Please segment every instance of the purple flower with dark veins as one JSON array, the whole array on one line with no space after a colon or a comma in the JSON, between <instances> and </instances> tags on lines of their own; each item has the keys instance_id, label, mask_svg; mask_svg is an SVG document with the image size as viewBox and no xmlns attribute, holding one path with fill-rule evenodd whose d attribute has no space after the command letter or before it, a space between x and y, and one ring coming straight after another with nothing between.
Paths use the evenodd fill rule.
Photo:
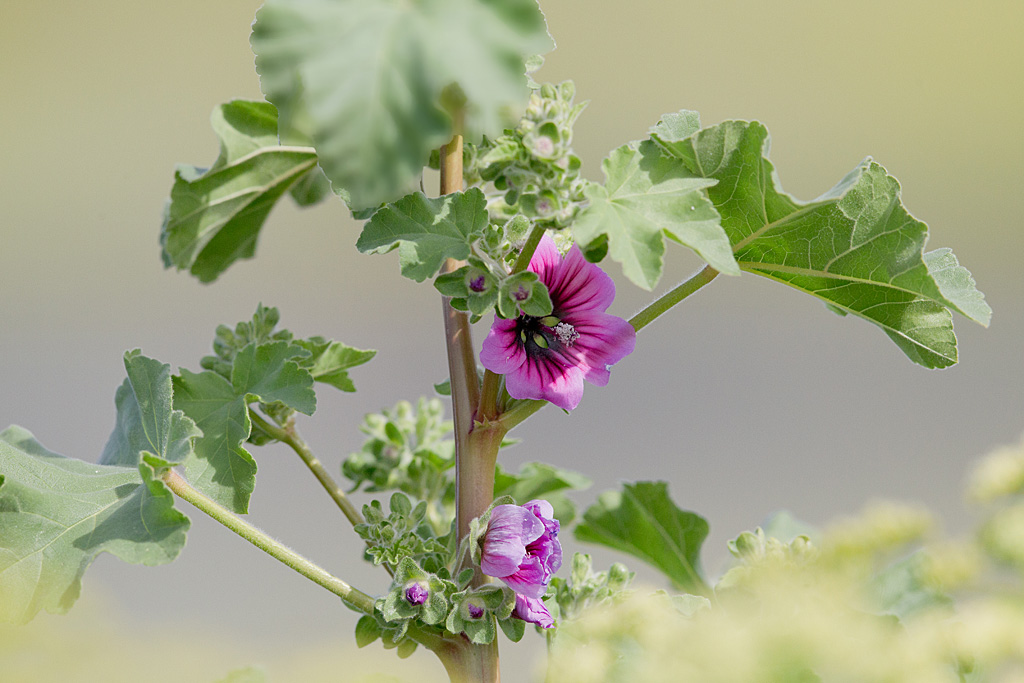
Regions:
<instances>
[{"instance_id":1,"label":"purple flower with dark veins","mask_svg":"<svg viewBox=\"0 0 1024 683\"><path fill-rule=\"evenodd\" d=\"M609 367L633 351L635 344L635 330L625 319L605 313L615 296L614 282L597 265L587 262L575 244L563 258L559 253L551 236L544 234L528 267L547 287L553 306L552 315L540 317L521 314L511 319L496 318L481 350L481 362L486 369L505 376L505 385L510 396L519 399L544 399L566 410L575 409L582 397L584 380L601 387L609 381Z\"/></svg>"},{"instance_id":2,"label":"purple flower with dark veins","mask_svg":"<svg viewBox=\"0 0 1024 683\"><path fill-rule=\"evenodd\" d=\"M542 500L533 500L523 505L498 505L492 510L490 520L482 541L480 568L484 574L500 579L519 595L539 601L546 591L548 582L562 564L562 550L558 539L559 523L553 516L553 508L549 502Z\"/></svg>"}]
</instances>

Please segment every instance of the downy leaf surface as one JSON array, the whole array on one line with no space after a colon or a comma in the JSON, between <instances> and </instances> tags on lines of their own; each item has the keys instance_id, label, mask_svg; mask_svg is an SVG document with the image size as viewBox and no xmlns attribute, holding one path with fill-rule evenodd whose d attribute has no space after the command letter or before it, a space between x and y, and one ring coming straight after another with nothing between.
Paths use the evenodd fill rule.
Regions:
<instances>
[{"instance_id":1,"label":"downy leaf surface","mask_svg":"<svg viewBox=\"0 0 1024 683\"><path fill-rule=\"evenodd\" d=\"M701 575L700 564L700 550L709 530L706 520L697 514L680 509L669 497L666 482L639 482L632 484L623 484L623 491L607 491L598 496L598 500L584 512L583 519L575 528L575 535L578 540L607 546L638 558L663 572L672 582L675 587L685 592L705 594L709 590Z\"/></svg>"},{"instance_id":2,"label":"downy leaf surface","mask_svg":"<svg viewBox=\"0 0 1024 683\"><path fill-rule=\"evenodd\" d=\"M220 141L220 155L209 170L187 165L178 165L161 232L164 265L188 270L203 282L213 281L236 260L252 258L261 228L272 208L285 192L291 190L298 204L306 206L321 200L327 193L326 181L318 167L316 151L310 146L282 146L278 140L278 118L274 106L266 102L236 100L217 107L211 116L211 124Z\"/></svg>"},{"instance_id":3,"label":"downy leaf surface","mask_svg":"<svg viewBox=\"0 0 1024 683\"><path fill-rule=\"evenodd\" d=\"M300 367L301 360L309 356L309 352L297 344L279 341L265 344L248 344L239 351L233 361L230 381L214 371L195 373L182 369L180 375L173 378L174 404L196 423L204 434L196 441L194 450L184 462L186 475L195 488L236 512L245 513L255 484L256 462L242 445L249 436L252 426L248 413L248 404L257 401L268 403L278 402L310 416L316 407L313 378L308 369Z\"/></svg>"},{"instance_id":4,"label":"downy leaf surface","mask_svg":"<svg viewBox=\"0 0 1024 683\"><path fill-rule=\"evenodd\" d=\"M947 248L924 253L928 227L908 213L901 203L899 183L874 161L866 159L831 190L812 202L800 202L781 191L773 166L767 159L768 131L758 122L729 121L694 133L662 123L652 129L652 138L670 155L684 162L694 174L718 181L706 190L718 213L740 269L776 280L822 299L832 311L857 315L881 327L911 360L929 368L943 368L958 362L950 309L987 326L992 313L970 275Z\"/></svg>"},{"instance_id":5,"label":"downy leaf surface","mask_svg":"<svg viewBox=\"0 0 1024 683\"><path fill-rule=\"evenodd\" d=\"M526 58L550 50L552 43L536 0L437 0L411 3L399 0L268 0L257 14L251 41L264 95L281 113L283 138L294 128L309 129L322 166L336 191L346 190L353 211L389 203L408 193L427 162L430 151L449 141L453 134L453 118L470 142L478 142L483 134L496 137L517 121L528 101Z\"/></svg>"},{"instance_id":6,"label":"downy leaf surface","mask_svg":"<svg viewBox=\"0 0 1024 683\"><path fill-rule=\"evenodd\" d=\"M142 355L139 350L125 353L124 362L128 376L116 392L115 403L117 410L116 424L100 458L100 464L138 467L143 452L151 453L169 462L182 462L192 450L194 440L202 435L196 424L180 410L172 410L173 395L170 365Z\"/></svg>"},{"instance_id":7,"label":"downy leaf surface","mask_svg":"<svg viewBox=\"0 0 1024 683\"><path fill-rule=\"evenodd\" d=\"M739 273L728 239L720 224L719 216L704 190L714 184L714 180L697 175L678 159L666 155L651 141L625 145L611 152L602 165L605 176L605 185L589 184L584 192L590 203L574 224L574 235L581 244L589 245L605 234L608 241L608 253L612 259L622 264L624 274L634 283L647 290L652 289L662 275L665 236L692 249L719 271L735 275Z\"/></svg>"},{"instance_id":8,"label":"downy leaf surface","mask_svg":"<svg viewBox=\"0 0 1024 683\"><path fill-rule=\"evenodd\" d=\"M408 195L393 204L389 204L378 210L366 224L357 242L357 248L363 253L385 253L398 247L402 275L420 282L437 274L446 258L465 259L470 255L470 245L481 235L489 220L484 193L475 187L464 193L460 192L430 199L419 192Z\"/></svg>"},{"instance_id":9,"label":"downy leaf surface","mask_svg":"<svg viewBox=\"0 0 1024 683\"><path fill-rule=\"evenodd\" d=\"M94 464L59 455L44 448L27 430L12 426L0 434L0 622L25 623L41 610L64 614L80 595L83 574L99 553L108 552L131 564L158 565L174 560L183 547L190 523L187 517L173 507L173 493L155 476L154 467L143 461L136 467Z\"/></svg>"}]
</instances>

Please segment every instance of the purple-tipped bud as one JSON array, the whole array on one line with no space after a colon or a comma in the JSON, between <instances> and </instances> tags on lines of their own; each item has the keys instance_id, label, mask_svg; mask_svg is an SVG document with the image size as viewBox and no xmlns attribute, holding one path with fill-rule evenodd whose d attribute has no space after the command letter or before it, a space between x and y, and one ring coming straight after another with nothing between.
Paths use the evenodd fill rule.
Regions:
<instances>
[{"instance_id":1,"label":"purple-tipped bud","mask_svg":"<svg viewBox=\"0 0 1024 683\"><path fill-rule=\"evenodd\" d=\"M562 561L562 550L558 539L559 523L554 517L551 504L543 500L533 500L522 506L512 505L499 505L493 509L487 530L482 541L481 568L484 574L500 579L517 593L530 598L538 599L542 597L552 576L560 568Z\"/></svg>"},{"instance_id":2,"label":"purple-tipped bud","mask_svg":"<svg viewBox=\"0 0 1024 683\"><path fill-rule=\"evenodd\" d=\"M429 591L421 582L413 582L406 587L405 592L405 600L411 605L420 605L424 604L429 596Z\"/></svg>"},{"instance_id":3,"label":"purple-tipped bud","mask_svg":"<svg viewBox=\"0 0 1024 683\"><path fill-rule=\"evenodd\" d=\"M477 293L482 292L486 289L486 280L484 275L480 275L470 280L469 285L470 290Z\"/></svg>"},{"instance_id":4,"label":"purple-tipped bud","mask_svg":"<svg viewBox=\"0 0 1024 683\"><path fill-rule=\"evenodd\" d=\"M471 603L467 603L467 611L471 619L480 619L484 614L484 609L470 602Z\"/></svg>"},{"instance_id":5,"label":"purple-tipped bud","mask_svg":"<svg viewBox=\"0 0 1024 683\"><path fill-rule=\"evenodd\" d=\"M518 301L524 301L529 298L530 292L524 286L520 285L520 287L513 293L513 297Z\"/></svg>"}]
</instances>

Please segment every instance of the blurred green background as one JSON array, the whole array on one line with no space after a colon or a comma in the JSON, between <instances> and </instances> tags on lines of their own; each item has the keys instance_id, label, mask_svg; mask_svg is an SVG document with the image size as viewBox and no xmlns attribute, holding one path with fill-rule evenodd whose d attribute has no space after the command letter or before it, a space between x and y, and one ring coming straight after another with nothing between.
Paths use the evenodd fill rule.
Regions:
<instances>
[{"instance_id":1,"label":"blurred green background","mask_svg":"<svg viewBox=\"0 0 1024 683\"><path fill-rule=\"evenodd\" d=\"M731 118L758 118L773 132L773 161L787 191L804 200L821 195L868 154L901 180L908 209L931 227L930 248L950 246L976 278L995 312L991 330L957 318L961 365L931 372L910 363L880 330L858 319L833 316L817 301L759 277L722 278L641 334L635 354L616 366L607 389L590 388L572 416L548 408L517 431L524 443L502 454L509 468L537 458L584 472L596 479L584 502L623 479L666 479L678 503L709 518L706 569L714 575L725 561L725 541L782 507L815 524L880 497L921 501L938 510L952 530L968 529L970 512L961 503L962 480L970 462L996 445L1016 441L1024 427L1023 192L1024 10L1018 2L693 2L550 0L543 5L558 46L538 75L541 80L575 79L579 98L592 101L575 130L586 176L601 179L600 162L609 149L643 136L664 112L696 108L707 125ZM377 360L353 373L359 394L322 394L317 416L299 426L331 469L362 442L356 427L364 413L427 393L446 374L437 295L398 276L397 258L360 256L353 247L359 229L338 201L303 213L286 202L272 214L253 260L235 265L211 287L161 267L157 234L175 163L211 164L218 152L207 115L222 100L260 97L247 35L258 1L142 3L119 0L4 0L0 40L0 424L27 426L48 449L95 461L114 423L113 392L123 378L122 352L137 347L162 361L196 370L218 324L247 319L260 301L281 308L283 323L301 335L321 334L380 352ZM8 666L14 652L46 654L36 680L213 680L235 667L263 662L274 680L352 680L351 630L356 617L333 598L196 513L188 545L178 562L159 568L133 567L102 556L86 576L83 606L64 617L40 616L0 653ZM254 452L260 467L252 521L368 592L383 590L383 578L360 563L360 552L336 510L290 452L269 447ZM539 637L503 649L505 681L526 681L543 646ZM79 656L67 642L98 642L134 654L122 674ZM620 292L612 311L627 317L651 296L632 287L611 264ZM670 249L663 289L684 278L699 262L680 248ZM418 680L444 675L429 654L417 654L404 672ZM374 644L360 660L390 666L395 658ZM201 650L199 670L176 662L193 645Z\"/></svg>"}]
</instances>

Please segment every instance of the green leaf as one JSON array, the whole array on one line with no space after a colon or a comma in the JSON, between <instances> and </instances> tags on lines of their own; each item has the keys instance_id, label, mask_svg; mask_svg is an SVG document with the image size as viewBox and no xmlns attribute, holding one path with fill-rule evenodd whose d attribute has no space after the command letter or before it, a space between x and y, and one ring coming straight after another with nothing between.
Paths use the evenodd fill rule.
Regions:
<instances>
[{"instance_id":1,"label":"green leaf","mask_svg":"<svg viewBox=\"0 0 1024 683\"><path fill-rule=\"evenodd\" d=\"M494 498L508 495L515 499L520 505L534 499L544 499L551 503L554 509L554 515L564 530L574 521L576 514L576 504L565 495L566 491L587 489L592 485L592 481L584 475L573 471L561 469L545 463L533 462L522 465L518 473L514 474L504 471L498 464L495 476Z\"/></svg>"},{"instance_id":2,"label":"green leaf","mask_svg":"<svg viewBox=\"0 0 1024 683\"><path fill-rule=\"evenodd\" d=\"M781 191L771 163L767 160L768 133L759 122L730 121L681 139L655 131L656 141L670 154L685 162L692 172L719 181L706 191L719 213L740 268L773 279L823 299L832 310L855 314L881 327L912 360L928 368L948 367L957 361L956 341L948 308L987 326L992 313L971 277L947 249L924 254L928 228L906 211L900 200L900 185L879 164L867 159L826 194L809 203L798 202Z\"/></svg>"},{"instance_id":3,"label":"green leaf","mask_svg":"<svg viewBox=\"0 0 1024 683\"><path fill-rule=\"evenodd\" d=\"M479 189L473 188L464 193L456 193L437 198L428 198L418 191L378 210L365 225L356 245L362 253L386 253L398 247L402 275L419 282L436 275L446 258L464 259L469 256L471 242L480 237L489 220L484 195Z\"/></svg>"},{"instance_id":4,"label":"green leaf","mask_svg":"<svg viewBox=\"0 0 1024 683\"><path fill-rule=\"evenodd\" d=\"M138 468L92 464L48 452L27 430L12 426L0 434L0 550L0 622L26 623L40 610L65 613L79 597L83 573L99 553L109 552L132 564L157 565L173 561L182 549L190 522L187 517L173 508L173 496L145 461Z\"/></svg>"},{"instance_id":5,"label":"green leaf","mask_svg":"<svg viewBox=\"0 0 1024 683\"><path fill-rule=\"evenodd\" d=\"M611 491L600 494L597 502L585 511L582 522L574 529L577 540L604 545L637 557L662 571L672 582L675 587L686 592L706 594L709 590L700 573L700 548L709 531L708 523L697 514L679 509L669 496L666 482L640 482L633 484L623 484L623 492Z\"/></svg>"},{"instance_id":6,"label":"green leaf","mask_svg":"<svg viewBox=\"0 0 1024 683\"><path fill-rule=\"evenodd\" d=\"M355 628L355 638L357 647L362 648L380 638L382 634L382 630L376 619L372 616L368 615L363 615L358 621Z\"/></svg>"},{"instance_id":7,"label":"green leaf","mask_svg":"<svg viewBox=\"0 0 1024 683\"><path fill-rule=\"evenodd\" d=\"M485 134L495 138L519 119L529 97L525 61L531 55L548 51L552 45L536 0L437 0L413 3L396 0L268 0L257 14L251 41L264 95L281 111L282 134L294 126L309 128L323 169L335 188L348 190L351 208L362 209L392 201L407 193L427 162L431 150L452 138L452 114L458 112L468 141L476 142Z\"/></svg>"},{"instance_id":8,"label":"green leaf","mask_svg":"<svg viewBox=\"0 0 1024 683\"><path fill-rule=\"evenodd\" d=\"M169 203L166 210L160 238L165 266L189 270L204 283L214 280L237 259L252 258L260 229L278 199L290 188L297 187L295 195L300 204L308 204L323 196L314 179L319 174L316 151L310 147L279 145L277 134L277 112L270 103L236 100L215 108L210 122L221 143L220 156L209 170L181 164L177 169Z\"/></svg>"},{"instance_id":9,"label":"green leaf","mask_svg":"<svg viewBox=\"0 0 1024 683\"><path fill-rule=\"evenodd\" d=\"M678 112L663 115L660 121L650 129L651 136L657 141L669 140L676 141L686 139L701 129L699 113L691 110L682 110Z\"/></svg>"},{"instance_id":10,"label":"green leaf","mask_svg":"<svg viewBox=\"0 0 1024 683\"><path fill-rule=\"evenodd\" d=\"M376 355L376 350L362 350L350 347L340 342L327 340L317 336L303 340L296 340L296 344L310 352L310 356L299 361L299 365L309 371L314 380L327 384L346 392L355 392L356 389L346 370L366 363Z\"/></svg>"},{"instance_id":11,"label":"green leaf","mask_svg":"<svg viewBox=\"0 0 1024 683\"><path fill-rule=\"evenodd\" d=\"M625 145L611 152L602 165L606 180L604 186L590 183L584 193L591 204L579 215L573 232L580 243L588 245L606 234L610 258L622 264L624 274L637 285L649 290L657 283L663 270L664 240L666 236L694 250L715 269L728 274L739 274L727 237L719 223L719 216L703 191L715 182L695 174L681 161L665 154L651 141Z\"/></svg>"},{"instance_id":12,"label":"green leaf","mask_svg":"<svg viewBox=\"0 0 1024 683\"><path fill-rule=\"evenodd\" d=\"M182 368L181 375L173 378L174 406L180 409L198 425L204 435L195 442L195 451L184 462L186 475L194 487L235 512L246 513L255 482L256 463L242 444L249 436L251 428L247 405L256 401L267 403L278 402L305 414L312 414L316 406L313 378L308 370L300 367L300 361L310 353L297 344L279 341L265 344L250 344L241 349L234 358L230 382L212 370L196 374Z\"/></svg>"},{"instance_id":13,"label":"green leaf","mask_svg":"<svg viewBox=\"0 0 1024 683\"><path fill-rule=\"evenodd\" d=\"M871 579L867 586L867 596L881 614L892 614L901 620L905 620L918 612L940 608L950 608L953 604L952 599L937 588L929 583L926 577L929 558L923 551L918 551L884 568Z\"/></svg>"},{"instance_id":14,"label":"green leaf","mask_svg":"<svg viewBox=\"0 0 1024 683\"><path fill-rule=\"evenodd\" d=\"M172 384L170 366L142 355L138 350L125 353L124 362L129 377L116 392L117 422L100 458L100 464L138 467L141 452L149 452L171 462L181 462L191 452L193 440L203 434L181 410L172 410Z\"/></svg>"}]
</instances>

